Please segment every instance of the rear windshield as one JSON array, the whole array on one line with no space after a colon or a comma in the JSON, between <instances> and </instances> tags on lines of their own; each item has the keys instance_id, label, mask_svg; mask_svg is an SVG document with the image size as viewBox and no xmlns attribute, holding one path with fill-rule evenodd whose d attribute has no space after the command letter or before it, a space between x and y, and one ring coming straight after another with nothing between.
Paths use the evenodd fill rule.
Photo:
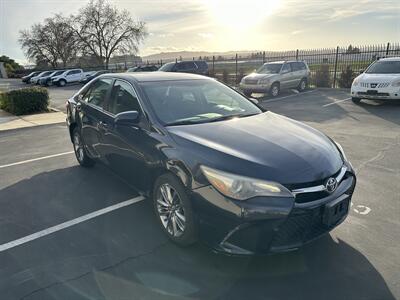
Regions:
<instances>
[{"instance_id":1,"label":"rear windshield","mask_svg":"<svg viewBox=\"0 0 400 300\"><path fill-rule=\"evenodd\" d=\"M168 72L172 70L175 64L176 63L170 62L172 63L167 63L160 67L159 70L159 71L163 71Z\"/></svg>"},{"instance_id":2,"label":"rear windshield","mask_svg":"<svg viewBox=\"0 0 400 300\"><path fill-rule=\"evenodd\" d=\"M366 73L373 74L399 74L400 72L400 61L378 61L374 63L367 69Z\"/></svg>"}]
</instances>

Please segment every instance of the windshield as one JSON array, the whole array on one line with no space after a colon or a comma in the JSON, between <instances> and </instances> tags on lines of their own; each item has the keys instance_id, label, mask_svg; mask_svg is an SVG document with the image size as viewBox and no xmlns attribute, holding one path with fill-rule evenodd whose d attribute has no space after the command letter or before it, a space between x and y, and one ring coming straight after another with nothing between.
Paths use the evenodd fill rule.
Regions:
<instances>
[{"instance_id":1,"label":"windshield","mask_svg":"<svg viewBox=\"0 0 400 300\"><path fill-rule=\"evenodd\" d=\"M366 73L373 74L399 74L400 72L400 61L378 61L374 63L367 69Z\"/></svg>"},{"instance_id":2,"label":"windshield","mask_svg":"<svg viewBox=\"0 0 400 300\"><path fill-rule=\"evenodd\" d=\"M270 64L265 64L259 68L256 72L256 73L263 74L278 74L280 71L282 67L282 64L278 63L268 63Z\"/></svg>"},{"instance_id":3,"label":"windshield","mask_svg":"<svg viewBox=\"0 0 400 300\"><path fill-rule=\"evenodd\" d=\"M167 63L160 67L159 70L159 71L163 71L168 72L172 70L175 64L176 63L171 62L169 63Z\"/></svg>"},{"instance_id":4,"label":"windshield","mask_svg":"<svg viewBox=\"0 0 400 300\"><path fill-rule=\"evenodd\" d=\"M143 83L142 86L148 99L155 113L164 125L173 125L203 123L220 120L224 120L228 118L237 116L242 117L257 114L263 112L257 106L237 92L214 80L186 80L182 81L170 81L160 82L156 84L152 83Z\"/></svg>"}]
</instances>

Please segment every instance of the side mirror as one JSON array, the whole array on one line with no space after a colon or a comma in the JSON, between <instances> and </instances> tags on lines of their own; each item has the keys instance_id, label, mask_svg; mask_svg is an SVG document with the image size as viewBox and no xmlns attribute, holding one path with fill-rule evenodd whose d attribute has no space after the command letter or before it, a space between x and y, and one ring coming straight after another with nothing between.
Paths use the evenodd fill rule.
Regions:
<instances>
[{"instance_id":1,"label":"side mirror","mask_svg":"<svg viewBox=\"0 0 400 300\"><path fill-rule=\"evenodd\" d=\"M125 111L127 112L122 112L116 115L115 119L114 121L115 125L136 125L139 121L139 112L137 111Z\"/></svg>"},{"instance_id":2,"label":"side mirror","mask_svg":"<svg viewBox=\"0 0 400 300\"><path fill-rule=\"evenodd\" d=\"M255 104L259 104L259 101L257 99L253 98L249 98L250 102L251 101Z\"/></svg>"}]
</instances>

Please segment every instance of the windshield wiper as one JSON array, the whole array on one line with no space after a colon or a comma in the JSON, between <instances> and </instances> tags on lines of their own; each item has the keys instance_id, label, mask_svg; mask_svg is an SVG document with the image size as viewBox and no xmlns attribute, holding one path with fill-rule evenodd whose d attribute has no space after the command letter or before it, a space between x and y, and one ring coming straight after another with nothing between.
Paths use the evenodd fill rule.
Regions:
<instances>
[{"instance_id":1,"label":"windshield wiper","mask_svg":"<svg viewBox=\"0 0 400 300\"><path fill-rule=\"evenodd\" d=\"M196 124L208 122L208 119L202 120L196 120L191 119L187 120L180 120L172 122L165 124L165 126L170 126L187 125Z\"/></svg>"},{"instance_id":2,"label":"windshield wiper","mask_svg":"<svg viewBox=\"0 0 400 300\"><path fill-rule=\"evenodd\" d=\"M238 118L247 117L259 114L260 113L250 113L248 114L240 114L228 115L215 118L207 120L209 121L207 122L216 122L220 121L229 120L234 118Z\"/></svg>"}]
</instances>

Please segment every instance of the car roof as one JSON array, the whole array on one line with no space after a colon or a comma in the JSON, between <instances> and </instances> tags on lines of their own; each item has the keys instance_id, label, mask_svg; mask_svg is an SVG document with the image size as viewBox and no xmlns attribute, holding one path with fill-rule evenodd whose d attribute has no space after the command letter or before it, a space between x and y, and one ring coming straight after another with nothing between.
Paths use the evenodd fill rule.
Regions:
<instances>
[{"instance_id":1,"label":"car roof","mask_svg":"<svg viewBox=\"0 0 400 300\"><path fill-rule=\"evenodd\" d=\"M380 61L400 61L400 57L388 57L386 58L382 58L378 60Z\"/></svg>"},{"instance_id":2,"label":"car roof","mask_svg":"<svg viewBox=\"0 0 400 300\"><path fill-rule=\"evenodd\" d=\"M274 61L264 63L266 64L270 64L275 63L273 64L277 63L275 64L281 63L279 64L288 63L294 63L296 62L305 63L304 61L296 60L288 60L286 61Z\"/></svg>"},{"instance_id":3,"label":"car roof","mask_svg":"<svg viewBox=\"0 0 400 300\"><path fill-rule=\"evenodd\" d=\"M185 80L213 80L213 79L205 76L187 73L171 72L160 72L157 71L153 72L147 72L139 73L141 72L133 73L121 73L105 74L101 76L108 77L111 75L111 77L116 78L124 79L129 81L142 82L166 81Z\"/></svg>"}]
</instances>

